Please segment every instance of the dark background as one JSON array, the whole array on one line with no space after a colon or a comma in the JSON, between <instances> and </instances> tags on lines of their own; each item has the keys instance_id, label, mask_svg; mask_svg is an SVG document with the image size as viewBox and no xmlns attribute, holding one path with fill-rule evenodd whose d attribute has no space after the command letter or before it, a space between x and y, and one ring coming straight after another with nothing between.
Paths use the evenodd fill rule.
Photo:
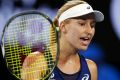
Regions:
<instances>
[{"instance_id":1,"label":"dark background","mask_svg":"<svg viewBox=\"0 0 120 80\"><path fill-rule=\"evenodd\" d=\"M106 66L104 67L104 66L101 65L109 65L107 67L108 67L111 69L107 72L112 74L112 70L115 70L113 73L113 74L117 75L118 78L114 78L113 76L113 79L107 78L106 77L110 77L110 75L103 76L102 72L101 74L100 72L100 76L103 77L105 78L98 79L103 80L119 80L120 72L120 56L119 58L120 50L120 39L118 39L117 35L116 35L114 30L113 29L114 26L113 25L111 21L110 14L110 4L111 0L85 0L90 4L91 4L93 8L99 10L104 13L105 19L103 22L99 23L97 23L96 28L96 33L93 39L93 42L92 47L94 47L97 45L93 43L95 43L99 44L100 48L101 50L102 48L102 54L104 54L104 58L102 58L104 60L101 60L101 59L97 62L97 59L96 61L98 64L99 65L103 67L98 68L100 69L104 68L103 70L106 68ZM64 4L66 0L36 0L36 3L31 7L33 8L29 7L25 9L37 9L39 7L43 4L48 4L51 9L55 9L60 8L62 4ZM13 78L11 74L10 75L8 71L7 71L3 58L2 53L1 51L0 58L0 80L13 80ZM13 1L15 9L16 7L20 8L23 8L23 4L21 0L10 0ZM0 5L2 2L2 0L0 0ZM5 76L7 77L3 77L3 75ZM4 27L2 26L0 26L0 27ZM0 6L1 8L1 4ZM88 56L89 58L89 55ZM111 68L112 67L112 69Z\"/></svg>"}]
</instances>

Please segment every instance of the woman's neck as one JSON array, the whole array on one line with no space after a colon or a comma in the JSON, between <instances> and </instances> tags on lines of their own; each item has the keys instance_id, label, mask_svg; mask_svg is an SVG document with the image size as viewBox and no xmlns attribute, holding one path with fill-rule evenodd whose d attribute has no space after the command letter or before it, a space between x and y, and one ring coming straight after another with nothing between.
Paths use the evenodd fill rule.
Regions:
<instances>
[{"instance_id":1,"label":"woman's neck","mask_svg":"<svg viewBox=\"0 0 120 80\"><path fill-rule=\"evenodd\" d=\"M62 72L72 74L78 72L80 68L80 63L79 60L80 62L79 56L77 52L79 51L71 46L71 45L64 41L63 43L61 40L60 45L60 54L57 66ZM72 71L69 71L70 70Z\"/></svg>"},{"instance_id":2,"label":"woman's neck","mask_svg":"<svg viewBox=\"0 0 120 80\"><path fill-rule=\"evenodd\" d=\"M74 48L74 46L73 46L65 40L63 39L61 39L60 42L60 57L61 57L65 58L70 56L73 55L73 56L77 54L76 53L78 52L78 49Z\"/></svg>"}]
</instances>

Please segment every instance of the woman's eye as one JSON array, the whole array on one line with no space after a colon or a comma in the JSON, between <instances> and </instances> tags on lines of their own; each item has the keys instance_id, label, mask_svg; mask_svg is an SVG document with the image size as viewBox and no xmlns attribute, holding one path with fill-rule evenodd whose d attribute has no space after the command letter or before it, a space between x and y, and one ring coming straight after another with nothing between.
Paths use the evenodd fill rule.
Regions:
<instances>
[{"instance_id":1,"label":"woman's eye","mask_svg":"<svg viewBox=\"0 0 120 80\"><path fill-rule=\"evenodd\" d=\"M80 26L85 26L85 23L79 23Z\"/></svg>"}]
</instances>

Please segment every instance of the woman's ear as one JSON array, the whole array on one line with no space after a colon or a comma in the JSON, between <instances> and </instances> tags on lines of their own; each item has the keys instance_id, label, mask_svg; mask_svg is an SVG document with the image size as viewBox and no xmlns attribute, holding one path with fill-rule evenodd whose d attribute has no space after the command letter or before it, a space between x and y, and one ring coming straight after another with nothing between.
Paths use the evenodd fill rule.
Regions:
<instances>
[{"instance_id":1,"label":"woman's ear","mask_svg":"<svg viewBox=\"0 0 120 80\"><path fill-rule=\"evenodd\" d=\"M66 33L66 30L64 22L61 22L59 27L61 32Z\"/></svg>"}]
</instances>

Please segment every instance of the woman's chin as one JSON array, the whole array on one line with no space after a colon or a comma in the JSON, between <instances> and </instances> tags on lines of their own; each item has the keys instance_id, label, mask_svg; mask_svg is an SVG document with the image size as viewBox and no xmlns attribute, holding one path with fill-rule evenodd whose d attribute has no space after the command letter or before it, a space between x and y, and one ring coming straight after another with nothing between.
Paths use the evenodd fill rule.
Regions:
<instances>
[{"instance_id":1,"label":"woman's chin","mask_svg":"<svg viewBox=\"0 0 120 80\"><path fill-rule=\"evenodd\" d=\"M86 49L87 51L88 46L83 46L78 49L85 51Z\"/></svg>"}]
</instances>

